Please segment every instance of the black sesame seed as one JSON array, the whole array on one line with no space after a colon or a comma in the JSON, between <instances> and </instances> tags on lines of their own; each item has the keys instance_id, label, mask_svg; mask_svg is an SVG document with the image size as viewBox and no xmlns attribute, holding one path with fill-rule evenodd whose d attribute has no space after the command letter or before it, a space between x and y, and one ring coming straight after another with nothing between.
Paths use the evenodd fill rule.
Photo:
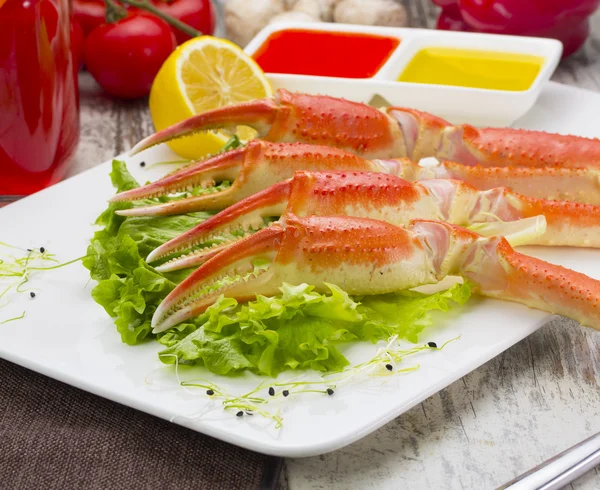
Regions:
<instances>
[{"instance_id":1,"label":"black sesame seed","mask_svg":"<svg viewBox=\"0 0 600 490\"><path fill-rule=\"evenodd\" d=\"M29 252L33 252L31 251L33 250L28 248L27 251Z\"/></svg>"},{"instance_id":2,"label":"black sesame seed","mask_svg":"<svg viewBox=\"0 0 600 490\"><path fill-rule=\"evenodd\" d=\"M145 161L141 161L140 164L141 167L145 167L146 164Z\"/></svg>"},{"instance_id":3,"label":"black sesame seed","mask_svg":"<svg viewBox=\"0 0 600 490\"><path fill-rule=\"evenodd\" d=\"M206 392L207 395L210 396L214 395L214 391L212 389L208 389Z\"/></svg>"},{"instance_id":4,"label":"black sesame seed","mask_svg":"<svg viewBox=\"0 0 600 490\"><path fill-rule=\"evenodd\" d=\"M237 417L242 417L244 413L242 412L244 411L238 411L236 414Z\"/></svg>"},{"instance_id":5,"label":"black sesame seed","mask_svg":"<svg viewBox=\"0 0 600 490\"><path fill-rule=\"evenodd\" d=\"M388 363L388 364L385 365L385 366L388 371L392 371L393 370L393 366L392 365Z\"/></svg>"},{"instance_id":6,"label":"black sesame seed","mask_svg":"<svg viewBox=\"0 0 600 490\"><path fill-rule=\"evenodd\" d=\"M270 387L268 391L268 392L270 396L274 396L275 395L275 391L273 387Z\"/></svg>"},{"instance_id":7,"label":"black sesame seed","mask_svg":"<svg viewBox=\"0 0 600 490\"><path fill-rule=\"evenodd\" d=\"M437 344L434 342L428 342L427 345L432 348L437 348Z\"/></svg>"},{"instance_id":8,"label":"black sesame seed","mask_svg":"<svg viewBox=\"0 0 600 490\"><path fill-rule=\"evenodd\" d=\"M334 390L330 388L329 387L326 391L329 396L330 394L330 396L334 394Z\"/></svg>"},{"instance_id":9,"label":"black sesame seed","mask_svg":"<svg viewBox=\"0 0 600 490\"><path fill-rule=\"evenodd\" d=\"M284 397L287 397L289 395L289 391L287 390L283 390L282 394L283 394Z\"/></svg>"},{"instance_id":10,"label":"black sesame seed","mask_svg":"<svg viewBox=\"0 0 600 490\"><path fill-rule=\"evenodd\" d=\"M45 248L44 247L40 247L40 253L44 253L45 252Z\"/></svg>"},{"instance_id":11,"label":"black sesame seed","mask_svg":"<svg viewBox=\"0 0 600 490\"><path fill-rule=\"evenodd\" d=\"M250 411L246 411L246 415L251 416L255 415Z\"/></svg>"},{"instance_id":12,"label":"black sesame seed","mask_svg":"<svg viewBox=\"0 0 600 490\"><path fill-rule=\"evenodd\" d=\"M30 292L30 297L33 298L37 295L33 292Z\"/></svg>"}]
</instances>

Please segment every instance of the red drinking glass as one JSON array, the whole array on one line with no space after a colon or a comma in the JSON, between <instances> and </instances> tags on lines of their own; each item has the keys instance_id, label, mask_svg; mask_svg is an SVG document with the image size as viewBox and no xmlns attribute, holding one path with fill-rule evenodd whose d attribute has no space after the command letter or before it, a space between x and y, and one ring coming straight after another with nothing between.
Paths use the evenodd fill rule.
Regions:
<instances>
[{"instance_id":1,"label":"red drinking glass","mask_svg":"<svg viewBox=\"0 0 600 490\"><path fill-rule=\"evenodd\" d=\"M0 196L16 197L33 193L60 180L68 168L69 161L75 150L79 135L79 102L77 76L77 68L73 59L70 36L71 12L69 0L0 0Z\"/></svg>"}]
</instances>

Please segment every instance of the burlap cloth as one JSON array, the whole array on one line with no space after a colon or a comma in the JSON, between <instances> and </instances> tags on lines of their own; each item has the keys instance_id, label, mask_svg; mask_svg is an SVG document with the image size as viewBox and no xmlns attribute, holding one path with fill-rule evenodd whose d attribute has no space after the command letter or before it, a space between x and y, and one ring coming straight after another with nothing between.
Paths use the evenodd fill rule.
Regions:
<instances>
[{"instance_id":1,"label":"burlap cloth","mask_svg":"<svg viewBox=\"0 0 600 490\"><path fill-rule=\"evenodd\" d=\"M110 489L114 488L139 489L144 488L171 489L240 489L275 488L279 474L281 460L242 449L82 391L0 359L0 489Z\"/></svg>"}]
</instances>

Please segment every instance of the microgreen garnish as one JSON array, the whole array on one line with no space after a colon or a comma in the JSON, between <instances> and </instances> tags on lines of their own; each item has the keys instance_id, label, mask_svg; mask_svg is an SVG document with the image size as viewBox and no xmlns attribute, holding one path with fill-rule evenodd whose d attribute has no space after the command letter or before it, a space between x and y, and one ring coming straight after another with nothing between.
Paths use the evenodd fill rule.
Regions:
<instances>
[{"instance_id":1,"label":"microgreen garnish","mask_svg":"<svg viewBox=\"0 0 600 490\"><path fill-rule=\"evenodd\" d=\"M84 256L67 262L61 263L56 259L54 254L48 252L45 247L33 248L20 248L0 241L0 280L9 281L8 285L0 293L0 299L6 296L9 291L13 290L17 293L29 293L30 298L35 298L37 294L25 287L28 283L32 273L36 271L44 271L56 269L82 260ZM22 315L0 322L2 324L12 321L22 319L25 315L25 311ZM56 265L44 266L41 265L49 262ZM6 302L0 306L6 306Z\"/></svg>"},{"instance_id":2,"label":"microgreen garnish","mask_svg":"<svg viewBox=\"0 0 600 490\"><path fill-rule=\"evenodd\" d=\"M378 350L375 356L368 361L355 365L340 372L326 374L316 379L295 380L278 382L271 380L264 381L250 391L241 395L233 395L226 390L211 382L204 380L197 380L179 381L181 387L202 388L211 398L220 399L224 410L236 410L235 416L241 417L245 414L257 414L274 422L276 428L281 428L283 421L280 411L279 403L275 410L269 410L269 404L275 400L290 399L295 395L310 393L324 394L330 396L334 395L340 387L357 379L360 375L373 376L393 376L418 370L420 365L407 366L401 369L393 369L392 362L397 366L403 362L404 358L426 351L431 351L432 342L406 349L399 349L393 348L398 341L398 336L393 336L388 341L386 345ZM434 347L438 351L443 349L450 343L459 339L458 337L446 341L440 348ZM268 387L268 397L263 397L259 394ZM178 365L175 361L176 376L179 380ZM276 392L276 388L283 389Z\"/></svg>"},{"instance_id":3,"label":"microgreen garnish","mask_svg":"<svg viewBox=\"0 0 600 490\"><path fill-rule=\"evenodd\" d=\"M0 323L0 324L4 324L12 321L19 320L25 317L26 312L24 311L22 314L16 317L10 318L1 322Z\"/></svg>"}]
</instances>

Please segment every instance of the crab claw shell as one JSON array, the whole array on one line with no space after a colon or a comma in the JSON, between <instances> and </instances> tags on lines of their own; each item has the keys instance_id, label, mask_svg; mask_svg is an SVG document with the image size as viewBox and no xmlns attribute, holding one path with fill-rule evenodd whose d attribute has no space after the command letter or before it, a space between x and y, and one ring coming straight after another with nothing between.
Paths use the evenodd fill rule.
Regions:
<instances>
[{"instance_id":1,"label":"crab claw shell","mask_svg":"<svg viewBox=\"0 0 600 490\"><path fill-rule=\"evenodd\" d=\"M256 276L252 275L253 269L253 260L262 259L273 261L285 232L280 226L271 226L237 243L243 246L230 247L210 259L175 288L161 303L153 315L152 324L153 332L158 333L200 314L218 298L222 291L226 290L228 295L242 301L252 298L258 293L269 296L277 293L280 282L279 278L273 278L273 271L267 269ZM218 288L218 282L228 277L239 276L245 274L251 277Z\"/></svg>"},{"instance_id":2,"label":"crab claw shell","mask_svg":"<svg viewBox=\"0 0 600 490\"><path fill-rule=\"evenodd\" d=\"M437 282L434 272L424 266L424 252L422 244L406 230L380 221L361 218L315 217L299 218L287 214L282 221L232 245L206 262L171 292L155 312L152 322L153 332L160 332L201 313L222 294L243 301L262 295L271 296L277 294L283 282L295 284L306 283L314 285L324 291L326 283L343 284L346 291L352 294L360 294L368 284L372 293L388 292L420 284ZM256 260L267 258L270 264L267 269L257 275L248 274ZM210 291L211 286L245 273L246 279L234 280L229 284Z\"/></svg>"},{"instance_id":3,"label":"crab claw shell","mask_svg":"<svg viewBox=\"0 0 600 490\"><path fill-rule=\"evenodd\" d=\"M381 161L391 167L391 162L396 162L397 167L396 174L403 178L412 182L429 179L455 179L463 181L479 189L490 189L500 187L507 187L522 195L542 199L562 201L569 201L588 204L600 205L600 169L590 168L527 167L486 167L479 165L470 166L450 161L440 161L438 165L425 167L407 159Z\"/></svg>"},{"instance_id":4,"label":"crab claw shell","mask_svg":"<svg viewBox=\"0 0 600 490\"><path fill-rule=\"evenodd\" d=\"M530 198L503 187L481 191L462 181L445 179L433 179L412 183L398 177L382 173L348 171L344 172L317 172L297 171L292 179L275 185L235 204L185 233L162 245L148 256L149 263L175 254L184 254L156 267L158 271L163 272L198 266L230 244L268 225L268 219L277 219L286 212L299 216L355 216L382 220L400 226L408 225L411 219L426 219L443 220L456 225L472 227L484 236L505 235L512 245L534 244L559 246L600 247L600 206Z\"/></svg>"},{"instance_id":5,"label":"crab claw shell","mask_svg":"<svg viewBox=\"0 0 600 490\"><path fill-rule=\"evenodd\" d=\"M397 224L406 223L419 214L411 209L418 206L418 198L426 198L428 191L397 177L381 173L348 171L320 172L296 171L292 179L272 186L233 205L178 237L171 240L155 250L147 257L149 262L163 258L173 253L185 252L219 237L228 236L225 243L189 252L181 258L176 258L157 267L160 272L175 270L200 265L217 252L231 243L242 238L230 235L230 230L242 230L247 231L264 227L266 218L278 218L286 212L299 216L309 216L346 215L372 217ZM437 216L434 202L426 212L427 202L420 206L429 218Z\"/></svg>"},{"instance_id":6,"label":"crab claw shell","mask_svg":"<svg viewBox=\"0 0 600 490\"><path fill-rule=\"evenodd\" d=\"M487 296L517 302L546 311L570 317L585 325L600 329L600 282L579 273L515 252L504 238L484 238L471 231L444 222L416 220L409 229L366 218L324 217L300 218L286 214L282 221L232 245L210 259L173 290L155 312L152 321L153 332L160 332L200 314L222 294L243 301L262 295L273 296L284 281L293 284L308 283L323 291L326 283L336 284L350 294L364 295L386 293L434 283L449 275L459 275L475 284L478 292ZM256 260L266 260L269 265L264 269L255 269Z\"/></svg>"},{"instance_id":7,"label":"crab claw shell","mask_svg":"<svg viewBox=\"0 0 600 490\"><path fill-rule=\"evenodd\" d=\"M411 229L422 237L432 250L446 249L445 256L438 252L437 257L443 257L440 267L440 275L459 275L475 284L479 294L490 297L520 303L527 306L574 319L583 325L600 330L600 281L581 273L516 252L503 237L483 238L472 232L444 222L414 220ZM465 243L470 241L470 245L465 247Z\"/></svg>"},{"instance_id":8,"label":"crab claw shell","mask_svg":"<svg viewBox=\"0 0 600 490\"><path fill-rule=\"evenodd\" d=\"M190 190L194 187L204 185L211 185L216 181L233 181L238 175L249 149L245 147L215 156L207 160L187 166L156 181L143 186L119 193L112 197L108 202L132 201L163 196L169 194L173 194ZM213 196L197 196L207 201L206 207L210 208ZM141 208L135 208L125 215L139 215Z\"/></svg>"},{"instance_id":9,"label":"crab claw shell","mask_svg":"<svg viewBox=\"0 0 600 490\"><path fill-rule=\"evenodd\" d=\"M476 128L467 124L455 126L439 117L413 109L397 107L389 107L386 112L399 123L408 153L393 155L397 157L408 157L416 161L428 157L435 157L440 160L451 160L467 165L475 165L480 164L485 167L505 167L516 166L529 167L600 168L600 140L576 136L553 134L537 131L507 128Z\"/></svg>"},{"instance_id":10,"label":"crab claw shell","mask_svg":"<svg viewBox=\"0 0 600 490\"><path fill-rule=\"evenodd\" d=\"M367 105L332 97L293 93L279 88L273 99L263 99L220 108L197 115L144 139L131 150L132 155L152 146L197 132L222 128L233 129L238 125L249 126L257 130L259 138L273 142L301 142L328 146L346 150L361 155L366 158L386 158L396 156L405 156L406 152L400 129L394 120L381 111Z\"/></svg>"},{"instance_id":11,"label":"crab claw shell","mask_svg":"<svg viewBox=\"0 0 600 490\"><path fill-rule=\"evenodd\" d=\"M276 184L231 206L179 236L169 241L152 251L146 259L149 263L159 260L172 254L190 250L194 247L220 237L230 237L223 243L217 242L212 246L193 251L184 256L157 266L156 271L165 272L195 266L204 262L227 246L236 239L230 232L234 231L259 229L265 226L265 219L273 216L280 217L284 212L288 202L290 187L290 181L284 181Z\"/></svg>"},{"instance_id":12,"label":"crab claw shell","mask_svg":"<svg viewBox=\"0 0 600 490\"><path fill-rule=\"evenodd\" d=\"M201 163L188 167L146 186L116 195L112 201L128 200L165 194L191 187L201 182L224 180L234 180L230 188L220 191L146 207L136 207L116 212L125 216L166 215L206 210L222 209L264 189L275 183L291 178L296 170L325 170L336 169L384 171L384 167L346 151L334 148L300 143L273 143L255 140L243 148L219 155Z\"/></svg>"},{"instance_id":13,"label":"crab claw shell","mask_svg":"<svg viewBox=\"0 0 600 490\"><path fill-rule=\"evenodd\" d=\"M219 129L226 129L234 131L238 125L250 126L258 132L260 136L266 135L275 121L279 108L277 102L271 99L260 99L236 105L227 106L196 115L156 133L142 140L130 150L130 155L134 155L151 147L174 139L191 135L198 132Z\"/></svg>"}]
</instances>

